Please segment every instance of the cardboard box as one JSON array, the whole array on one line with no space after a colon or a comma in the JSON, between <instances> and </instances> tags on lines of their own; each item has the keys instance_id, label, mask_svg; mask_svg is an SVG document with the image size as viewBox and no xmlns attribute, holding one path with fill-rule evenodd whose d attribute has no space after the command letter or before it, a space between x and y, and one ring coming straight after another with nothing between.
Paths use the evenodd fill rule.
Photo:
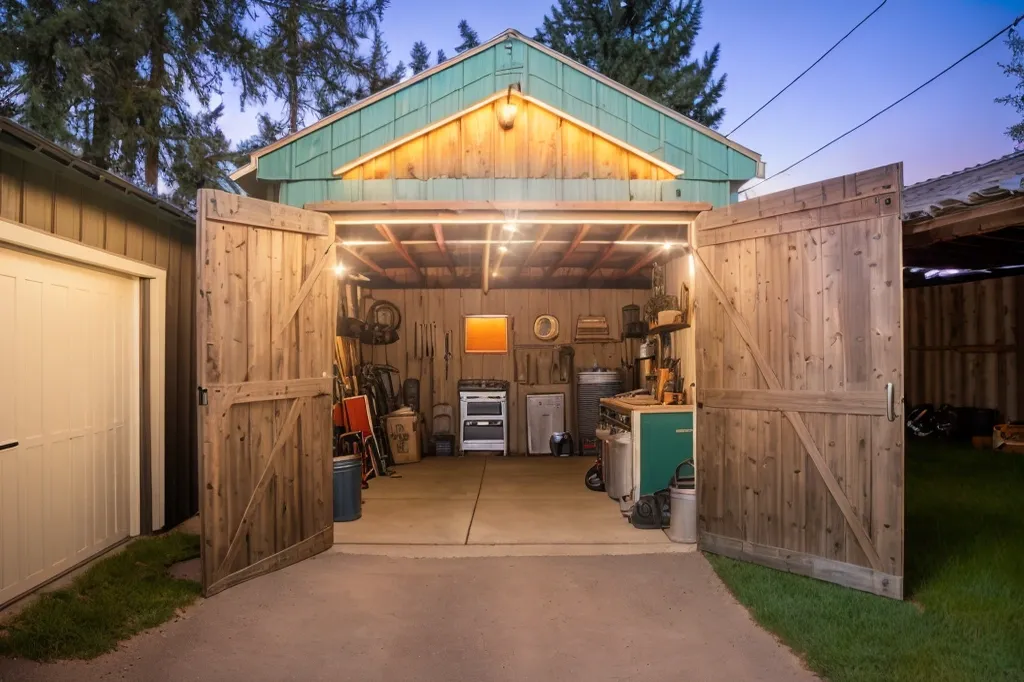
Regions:
<instances>
[{"instance_id":1,"label":"cardboard box","mask_svg":"<svg viewBox=\"0 0 1024 682\"><path fill-rule=\"evenodd\" d=\"M401 410L386 416L386 428L391 450L396 464L401 464L419 462L422 457L421 442L419 424L420 417L417 412Z\"/></svg>"}]
</instances>

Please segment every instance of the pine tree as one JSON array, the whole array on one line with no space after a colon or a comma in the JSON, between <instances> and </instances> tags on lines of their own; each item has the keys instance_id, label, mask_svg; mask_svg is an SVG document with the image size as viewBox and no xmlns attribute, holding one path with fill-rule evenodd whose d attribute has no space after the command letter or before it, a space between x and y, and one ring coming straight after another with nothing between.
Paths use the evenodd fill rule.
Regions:
<instances>
[{"instance_id":1,"label":"pine tree","mask_svg":"<svg viewBox=\"0 0 1024 682\"><path fill-rule=\"evenodd\" d=\"M447 60L447 57L443 49L438 49L436 53L436 64L440 64Z\"/></svg>"},{"instance_id":2,"label":"pine tree","mask_svg":"<svg viewBox=\"0 0 1024 682\"><path fill-rule=\"evenodd\" d=\"M207 144L217 145L216 115L210 118L209 103L225 77L241 83L243 103L259 96L260 66L253 59L255 45L244 23L249 0L51 0L42 3L29 0L0 0L4 20L0 35L0 52L15 55L9 66L16 93L13 107L18 118L33 129L81 154L85 160L156 190L161 179L169 188L179 184L168 160L177 153L172 132L191 120L190 135L210 134ZM206 117L206 125L195 125L196 117Z\"/></svg>"},{"instance_id":3,"label":"pine tree","mask_svg":"<svg viewBox=\"0 0 1024 682\"><path fill-rule=\"evenodd\" d=\"M257 118L257 133L237 143L230 161L234 167L241 167L249 162L251 153L263 148L275 142L286 134L286 126L284 122L276 120L266 113L260 113Z\"/></svg>"},{"instance_id":4,"label":"pine tree","mask_svg":"<svg viewBox=\"0 0 1024 682\"><path fill-rule=\"evenodd\" d=\"M423 41L417 41L414 44L410 53L410 68L413 74L417 74L429 68L430 64L430 53L426 45Z\"/></svg>"},{"instance_id":5,"label":"pine tree","mask_svg":"<svg viewBox=\"0 0 1024 682\"><path fill-rule=\"evenodd\" d=\"M660 103L709 127L717 126L726 112L718 104L725 87L726 75L715 76L720 54L719 44L700 58L692 57L696 37L701 27L703 8L702 0L623 0L609 3L603 0L559 0L536 33L536 39L571 58Z\"/></svg>"},{"instance_id":6,"label":"pine tree","mask_svg":"<svg viewBox=\"0 0 1024 682\"><path fill-rule=\"evenodd\" d=\"M309 112L322 116L350 103L353 97L354 82L364 68L364 62L359 55L360 39L365 38L369 30L376 30L388 0L252 0L265 14L267 21L264 36L266 66L270 75L271 93L284 102L286 123L289 132L296 132Z\"/></svg>"},{"instance_id":7,"label":"pine tree","mask_svg":"<svg viewBox=\"0 0 1024 682\"><path fill-rule=\"evenodd\" d=\"M1011 30L1005 42L1011 51L1011 59L1009 63L999 63L1006 75L1016 80L1013 93L995 100L996 102L1009 105L1022 117L1021 121L1009 127L1006 132L1013 141L1018 149L1024 148L1024 38L1015 30Z\"/></svg>"},{"instance_id":8,"label":"pine tree","mask_svg":"<svg viewBox=\"0 0 1024 682\"><path fill-rule=\"evenodd\" d=\"M234 154L228 140L219 127L219 120L223 112L223 105L192 115L183 115L167 127L167 150L165 162L169 173L176 181L169 198L174 203L194 213L197 190L205 187L215 187L223 189L231 189L227 176L228 168Z\"/></svg>"},{"instance_id":9,"label":"pine tree","mask_svg":"<svg viewBox=\"0 0 1024 682\"><path fill-rule=\"evenodd\" d=\"M359 84L352 94L354 100L362 99L400 82L405 76L406 67L401 61L393 68L389 67L388 60L390 51L378 27L374 32L369 55L363 58L358 70Z\"/></svg>"},{"instance_id":10,"label":"pine tree","mask_svg":"<svg viewBox=\"0 0 1024 682\"><path fill-rule=\"evenodd\" d=\"M479 46L480 42L477 32L470 27L467 21L464 19L459 22L458 27L459 34L462 39L462 43L455 48L456 53L460 53L464 51Z\"/></svg>"}]
</instances>

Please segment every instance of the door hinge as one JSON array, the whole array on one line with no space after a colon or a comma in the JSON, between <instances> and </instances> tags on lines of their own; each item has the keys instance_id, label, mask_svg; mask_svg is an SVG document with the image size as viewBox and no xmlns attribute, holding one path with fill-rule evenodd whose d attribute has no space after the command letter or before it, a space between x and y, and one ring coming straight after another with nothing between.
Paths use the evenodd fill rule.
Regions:
<instances>
[{"instance_id":1,"label":"door hinge","mask_svg":"<svg viewBox=\"0 0 1024 682\"><path fill-rule=\"evenodd\" d=\"M208 406L208 390L205 388L200 386L198 389L198 404L201 406Z\"/></svg>"}]
</instances>

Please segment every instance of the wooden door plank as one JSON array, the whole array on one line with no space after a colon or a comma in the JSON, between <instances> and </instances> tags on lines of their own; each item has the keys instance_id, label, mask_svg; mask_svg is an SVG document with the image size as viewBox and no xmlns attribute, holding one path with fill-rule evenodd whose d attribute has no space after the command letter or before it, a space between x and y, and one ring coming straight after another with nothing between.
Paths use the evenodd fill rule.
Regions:
<instances>
[{"instance_id":1,"label":"wooden door plank","mask_svg":"<svg viewBox=\"0 0 1024 682\"><path fill-rule=\"evenodd\" d=\"M326 264L333 259L335 246L332 242L320 255L313 265L297 293L289 303L283 315L277 321L274 331L274 336L279 336L291 322L302 303L313 289Z\"/></svg>"},{"instance_id":2,"label":"wooden door plank","mask_svg":"<svg viewBox=\"0 0 1024 682\"><path fill-rule=\"evenodd\" d=\"M782 389L776 390L750 389L727 389L707 388L698 390L698 400L708 407L744 410L791 411L827 414L857 414L886 416L886 398L877 392L859 391L821 391Z\"/></svg>"},{"instance_id":3,"label":"wooden door plank","mask_svg":"<svg viewBox=\"0 0 1024 682\"><path fill-rule=\"evenodd\" d=\"M805 423L799 413L791 411L783 411L825 482L830 492L837 502L847 522L862 549L867 556L873 568L881 570L882 564L863 523L857 516L843 490L829 469L816 445L811 438ZM704 275L704 279L731 321L738 329L749 347L759 369L770 387L778 391L783 387L778 377L765 358L749 329L729 302L726 294L707 266L698 250L694 255L699 271Z\"/></svg>"},{"instance_id":4,"label":"wooden door plank","mask_svg":"<svg viewBox=\"0 0 1024 682\"><path fill-rule=\"evenodd\" d=\"M333 379L329 377L313 377L315 378L293 379L262 380L232 384L208 386L211 396L221 397L230 404L251 403L301 397L313 397L330 395L332 391Z\"/></svg>"},{"instance_id":5,"label":"wooden door plank","mask_svg":"<svg viewBox=\"0 0 1024 682\"><path fill-rule=\"evenodd\" d=\"M264 228L287 231L310 235L326 236L329 232L330 218L325 214L308 211L283 204L254 200L239 195L218 190L202 190L201 199L204 203L206 220L223 223L243 225L248 228Z\"/></svg>"},{"instance_id":6,"label":"wooden door plank","mask_svg":"<svg viewBox=\"0 0 1024 682\"><path fill-rule=\"evenodd\" d=\"M218 579L224 577L243 547L243 540L253 519L255 509L262 500L263 495L273 476L279 453L283 451L283 447L297 423L301 413L307 402L307 398L296 398L292 402L288 412L267 455L265 464L251 493L232 536L226 553L217 570Z\"/></svg>"},{"instance_id":7,"label":"wooden door plank","mask_svg":"<svg viewBox=\"0 0 1024 682\"><path fill-rule=\"evenodd\" d=\"M258 390L272 383L271 323L272 317L271 286L273 233L263 230L250 230L247 242L248 275L247 288L247 337L248 368L245 383L235 384L224 399L236 404L243 402L254 403L249 406L248 438L253 456L249 459L249 479L256 481L269 463L269 452L274 439L273 427L274 407L268 402L271 398L256 398L261 393L289 392L287 384L275 387L278 391ZM274 537L276 490L269 484L253 512L254 519L252 523L255 530L250 536L251 561L259 561L276 553ZM219 392L209 387L211 395Z\"/></svg>"}]
</instances>

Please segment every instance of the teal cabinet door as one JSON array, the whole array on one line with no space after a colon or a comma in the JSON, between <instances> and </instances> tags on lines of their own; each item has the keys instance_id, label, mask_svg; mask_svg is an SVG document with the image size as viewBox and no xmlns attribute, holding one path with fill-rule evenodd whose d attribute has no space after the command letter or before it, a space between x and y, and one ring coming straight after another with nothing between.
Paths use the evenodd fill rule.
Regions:
<instances>
[{"instance_id":1,"label":"teal cabinet door","mask_svg":"<svg viewBox=\"0 0 1024 682\"><path fill-rule=\"evenodd\" d=\"M640 440L640 476L639 493L643 496L667 487L678 465L693 456L693 412L653 413L641 414Z\"/></svg>"}]
</instances>

